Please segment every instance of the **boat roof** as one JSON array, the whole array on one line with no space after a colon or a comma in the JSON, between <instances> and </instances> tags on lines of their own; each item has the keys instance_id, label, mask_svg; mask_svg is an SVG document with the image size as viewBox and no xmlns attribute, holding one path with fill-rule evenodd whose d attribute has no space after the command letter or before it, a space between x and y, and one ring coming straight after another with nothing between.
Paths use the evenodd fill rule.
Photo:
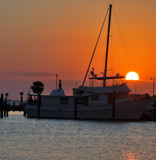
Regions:
<instances>
[{"instance_id":1,"label":"boat roof","mask_svg":"<svg viewBox=\"0 0 156 160\"><path fill-rule=\"evenodd\" d=\"M126 77L122 76L113 76L111 77L90 77L89 79L104 80L107 79L121 79Z\"/></svg>"},{"instance_id":2,"label":"boat roof","mask_svg":"<svg viewBox=\"0 0 156 160\"><path fill-rule=\"evenodd\" d=\"M96 94L109 93L113 93L114 91L118 93L127 93L131 92L131 91L126 84L123 84L119 85L108 86L102 87L93 87L81 86L75 90L78 91L83 92L82 95L83 96L87 96L92 94Z\"/></svg>"},{"instance_id":3,"label":"boat roof","mask_svg":"<svg viewBox=\"0 0 156 160\"><path fill-rule=\"evenodd\" d=\"M64 90L62 89L54 89L54 91L53 89L49 95L50 96L65 96Z\"/></svg>"}]
</instances>

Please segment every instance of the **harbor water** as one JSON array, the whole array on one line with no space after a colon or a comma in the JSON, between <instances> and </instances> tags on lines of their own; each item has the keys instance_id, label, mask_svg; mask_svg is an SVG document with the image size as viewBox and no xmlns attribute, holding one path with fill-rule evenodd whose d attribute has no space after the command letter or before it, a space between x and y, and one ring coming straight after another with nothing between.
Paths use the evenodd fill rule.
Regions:
<instances>
[{"instance_id":1,"label":"harbor water","mask_svg":"<svg viewBox=\"0 0 156 160\"><path fill-rule=\"evenodd\" d=\"M0 119L0 160L43 160L41 159L50 160L80 160L78 159L85 160L126 160L155 160L156 156L156 122L122 122L100 121L67 120L53 119L31 119L23 117L22 113L9 113L9 117Z\"/></svg>"}]
</instances>

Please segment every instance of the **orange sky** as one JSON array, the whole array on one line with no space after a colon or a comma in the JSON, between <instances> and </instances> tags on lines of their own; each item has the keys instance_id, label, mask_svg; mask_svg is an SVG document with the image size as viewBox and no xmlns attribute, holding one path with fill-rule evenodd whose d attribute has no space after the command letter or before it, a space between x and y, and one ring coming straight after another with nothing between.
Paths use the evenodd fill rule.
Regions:
<instances>
[{"instance_id":1,"label":"orange sky","mask_svg":"<svg viewBox=\"0 0 156 160\"><path fill-rule=\"evenodd\" d=\"M64 87L68 90L75 86L75 84L81 85L90 59L108 6L108 2L112 2L113 6L111 32L108 64L109 74L113 74L119 73L123 75L130 71L135 71L139 74L141 81L149 81L149 77L156 77L156 67L155 63L156 59L156 47L155 43L156 35L156 0L111 0L113 1L103 0L41 0L0 0L0 51L1 55L0 62L0 88L1 92L10 92L10 97L16 97L14 91L17 95L19 91L23 91L26 93L29 87L34 80L41 80L48 86L46 89L47 93L55 87L55 77L50 74L57 73L64 83ZM106 38L107 24L106 24L96 52L95 58L91 67L94 67L97 74L103 71L106 43ZM114 15L114 11L119 22L117 23ZM30 76L26 73L34 73L34 76ZM36 76L36 73L41 73L41 76ZM149 82L147 86L149 87L153 83ZM146 89L151 93L152 93L151 89Z\"/></svg>"}]
</instances>

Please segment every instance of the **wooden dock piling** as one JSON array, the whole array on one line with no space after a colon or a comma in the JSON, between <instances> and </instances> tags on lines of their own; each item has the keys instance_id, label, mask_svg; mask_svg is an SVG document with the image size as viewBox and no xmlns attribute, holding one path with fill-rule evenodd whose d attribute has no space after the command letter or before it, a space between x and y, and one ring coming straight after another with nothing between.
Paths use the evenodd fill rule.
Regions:
<instances>
[{"instance_id":1,"label":"wooden dock piling","mask_svg":"<svg viewBox=\"0 0 156 160\"><path fill-rule=\"evenodd\" d=\"M153 109L153 118L155 122L156 120L156 100L154 100Z\"/></svg>"},{"instance_id":2,"label":"wooden dock piling","mask_svg":"<svg viewBox=\"0 0 156 160\"><path fill-rule=\"evenodd\" d=\"M112 100L112 120L115 120L116 110L116 93L117 92L113 91Z\"/></svg>"},{"instance_id":3,"label":"wooden dock piling","mask_svg":"<svg viewBox=\"0 0 156 160\"><path fill-rule=\"evenodd\" d=\"M4 104L4 117L8 117L8 108L7 101L8 93L6 93L5 96L5 100L3 106Z\"/></svg>"},{"instance_id":4,"label":"wooden dock piling","mask_svg":"<svg viewBox=\"0 0 156 160\"><path fill-rule=\"evenodd\" d=\"M40 118L40 111L41 101L41 97L39 93L38 98L38 103L37 114L37 118Z\"/></svg>"},{"instance_id":5,"label":"wooden dock piling","mask_svg":"<svg viewBox=\"0 0 156 160\"><path fill-rule=\"evenodd\" d=\"M75 100L74 104L75 102L74 111L74 117L75 121L77 118L77 97L75 97L74 102Z\"/></svg>"},{"instance_id":6,"label":"wooden dock piling","mask_svg":"<svg viewBox=\"0 0 156 160\"><path fill-rule=\"evenodd\" d=\"M24 104L23 103L23 94L25 93L21 92L20 91L21 100L20 101L20 105Z\"/></svg>"},{"instance_id":7,"label":"wooden dock piling","mask_svg":"<svg viewBox=\"0 0 156 160\"><path fill-rule=\"evenodd\" d=\"M0 117L3 118L3 113L4 109L3 104L3 94L1 94L0 101Z\"/></svg>"}]
</instances>

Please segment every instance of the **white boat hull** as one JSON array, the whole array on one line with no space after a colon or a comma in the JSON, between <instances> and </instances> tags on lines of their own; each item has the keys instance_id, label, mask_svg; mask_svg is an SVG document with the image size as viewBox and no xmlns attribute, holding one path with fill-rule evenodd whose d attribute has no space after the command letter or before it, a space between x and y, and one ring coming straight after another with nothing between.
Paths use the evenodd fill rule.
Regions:
<instances>
[{"instance_id":1,"label":"white boat hull","mask_svg":"<svg viewBox=\"0 0 156 160\"><path fill-rule=\"evenodd\" d=\"M53 118L72 119L95 119L99 120L102 119L109 120L113 119L112 114L112 104L108 104L101 106L97 105L99 106L94 105L90 106L77 105L77 113L75 110L75 106L73 105L69 105L71 106L66 105L60 106L61 105L49 106L40 106L40 118ZM143 99L135 101L131 101L124 103L120 103L116 104L115 119L118 120L139 120L144 112L146 111L147 106L150 101L150 99ZM25 111L28 117L32 117L37 118L38 116L38 106L36 105L26 105L25 107Z\"/></svg>"}]
</instances>

